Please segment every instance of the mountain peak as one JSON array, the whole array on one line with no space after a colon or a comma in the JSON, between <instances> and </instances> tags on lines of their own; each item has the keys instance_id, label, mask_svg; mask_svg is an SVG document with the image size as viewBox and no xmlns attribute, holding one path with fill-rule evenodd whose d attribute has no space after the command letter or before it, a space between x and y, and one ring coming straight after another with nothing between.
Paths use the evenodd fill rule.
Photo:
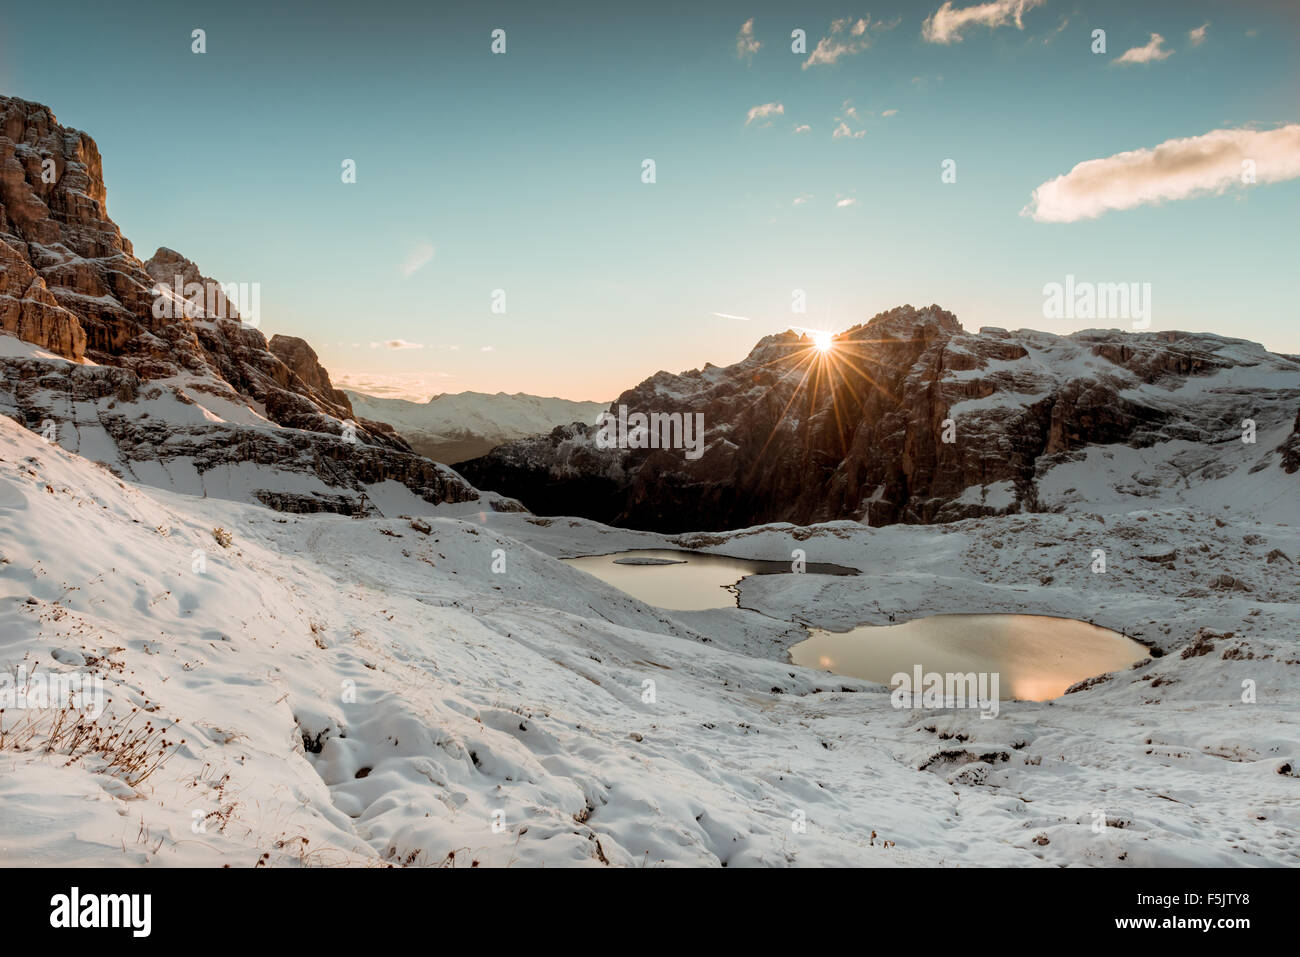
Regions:
<instances>
[{"instance_id":1,"label":"mountain peak","mask_svg":"<svg viewBox=\"0 0 1300 957\"><path fill-rule=\"evenodd\" d=\"M960 334L965 331L955 315L936 304L918 309L909 304L905 304L880 313L867 320L865 327L878 333L884 329L894 333L936 327L942 332L950 334Z\"/></svg>"},{"instance_id":2,"label":"mountain peak","mask_svg":"<svg viewBox=\"0 0 1300 957\"><path fill-rule=\"evenodd\" d=\"M190 491L211 493L244 496L288 510L365 511L367 485L394 479L426 502L473 500L478 494L453 473L415 455L390 425L355 417L347 396L333 387L314 350L302 339L278 335L272 342L242 317L223 289L182 254L164 245L143 263L107 214L100 153L89 135L60 126L48 107L12 97L0 97L0 330L37 348L3 351L0 408L28 426L53 421L62 442L75 452L88 442L116 470L147 482L184 474ZM269 489L244 488L251 476L265 472ZM301 473L289 482L271 477L284 471ZM285 486L312 489L305 493L283 493ZM173 474L164 463L179 459Z\"/></svg>"},{"instance_id":3,"label":"mountain peak","mask_svg":"<svg viewBox=\"0 0 1300 957\"><path fill-rule=\"evenodd\" d=\"M1223 495L1228 483L1268 483L1267 473L1297 469L1300 426L1294 407L1300 363L1242 342L1208 334L1102 331L1068 335L986 328L979 336L965 333L956 316L935 304L920 309L904 304L837 335L833 350L821 356L795 329L765 337L737 364L679 376L657 373L618 397L630 412L703 416L704 449L692 459L667 446L601 448L581 425L505 445L458 468L476 485L513 496L539 515L578 515L607 523L663 532L736 528L781 521L804 525L847 518L872 524L945 522L984 515L1062 507L1090 494L1106 500L1149 495L1169 481L1179 494ZM1246 418L1269 440L1256 447L1227 441ZM1143 449L1140 462L1170 462L1139 476L1126 449ZM1219 489L1196 494L1192 482ZM1243 450L1225 462L1224 447ZM1092 456L1100 446L1120 450Z\"/></svg>"}]
</instances>

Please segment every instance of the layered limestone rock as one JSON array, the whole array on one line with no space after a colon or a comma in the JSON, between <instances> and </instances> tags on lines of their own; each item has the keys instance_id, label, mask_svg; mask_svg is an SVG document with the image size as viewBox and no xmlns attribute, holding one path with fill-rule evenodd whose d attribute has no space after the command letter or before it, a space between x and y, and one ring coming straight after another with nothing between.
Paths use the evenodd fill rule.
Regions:
<instances>
[{"instance_id":1,"label":"layered limestone rock","mask_svg":"<svg viewBox=\"0 0 1300 957\"><path fill-rule=\"evenodd\" d=\"M149 464L184 458L186 468L233 470L242 462L270 470L308 473L322 486L304 495L253 496L268 503L334 503L333 511L365 511L359 499L367 482L395 480L428 502L474 500L478 494L455 474L413 454L404 440L387 424L355 419L348 396L334 388L311 347L301 339L277 336L271 342L239 313L240 304L182 254L164 247L143 263L108 215L100 154L89 135L60 126L48 107L16 98L0 97L0 329L67 362L42 357L39 352L0 357L0 410L31 427L53 422L61 440L80 450L79 437L94 434L112 441L115 455L96 445L96 459L143 480L163 480Z\"/></svg>"},{"instance_id":2,"label":"layered limestone rock","mask_svg":"<svg viewBox=\"0 0 1300 957\"><path fill-rule=\"evenodd\" d=\"M982 515L1060 507L1079 494L1073 487L1054 489L1052 503L1042 500L1046 474L1085 460L1090 451L1111 446L1171 449L1158 468L1124 477L1124 494L1141 494L1144 483L1175 488L1239 464L1276 469L1289 453L1240 444L1241 422L1251 418L1262 432L1288 427L1300 402L1300 362L1240 340L1178 332L1137 334L1093 329L1067 336L989 328L976 335L965 332L954 315L936 306L919 309L904 305L840 334L825 357L795 331L767 337L734 366L654 376L617 398L610 412L703 414L707 448L696 460L673 448L600 448L597 427L579 423L509 444L456 467L475 485L515 496L537 514L578 514L614 524L665 531L738 528L777 520L803 524L845 518L875 524L944 522Z\"/></svg>"},{"instance_id":3,"label":"layered limestone rock","mask_svg":"<svg viewBox=\"0 0 1300 957\"><path fill-rule=\"evenodd\" d=\"M0 238L0 330L41 346L56 354L80 361L85 355L86 335L76 315L60 306L40 276L7 238Z\"/></svg>"}]
</instances>

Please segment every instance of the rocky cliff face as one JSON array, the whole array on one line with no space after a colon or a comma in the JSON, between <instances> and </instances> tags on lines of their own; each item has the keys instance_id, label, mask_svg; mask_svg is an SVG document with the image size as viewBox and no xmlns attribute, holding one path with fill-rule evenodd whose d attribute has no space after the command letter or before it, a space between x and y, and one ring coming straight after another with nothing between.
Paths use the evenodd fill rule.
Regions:
<instances>
[{"instance_id":1,"label":"rocky cliff face","mask_svg":"<svg viewBox=\"0 0 1300 957\"><path fill-rule=\"evenodd\" d=\"M1295 452L1285 442L1300 403L1300 362L1240 340L1178 332L1143 333L1091 330L1065 336L988 328L971 335L944 309L903 306L839 335L825 357L794 331L764 338L743 361L725 368L711 366L677 376L662 371L616 399L610 411L704 414L706 449L694 460L679 449L600 448L596 426L577 423L507 445L457 467L474 484L515 496L538 514L576 514L620 525L666 531L737 528L776 520L804 524L848 517L874 525L945 522L979 515L1064 508L1113 496L1184 495L1199 484L1236 472L1281 471ZM1241 442L1246 419L1256 422L1257 440ZM1114 450L1152 450L1131 461Z\"/></svg>"},{"instance_id":2,"label":"rocky cliff face","mask_svg":"<svg viewBox=\"0 0 1300 957\"><path fill-rule=\"evenodd\" d=\"M261 501L291 509L365 511L368 483L395 481L426 502L474 500L478 494L456 474L418 457L390 426L355 417L348 396L334 388L311 347L299 338L276 336L271 341L239 315L238 306L188 258L164 247L143 263L107 213L100 153L89 135L60 126L49 108L16 98L0 97L0 329L30 346L0 348L0 411L33 428L48 427L61 443L144 482L168 485L183 473L185 490Z\"/></svg>"}]
</instances>

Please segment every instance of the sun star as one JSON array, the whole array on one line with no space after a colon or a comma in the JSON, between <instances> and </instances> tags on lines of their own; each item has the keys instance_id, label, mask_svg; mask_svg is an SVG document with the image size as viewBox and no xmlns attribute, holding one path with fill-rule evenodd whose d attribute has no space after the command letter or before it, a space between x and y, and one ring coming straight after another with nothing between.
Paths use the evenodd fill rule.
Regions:
<instances>
[{"instance_id":1,"label":"sun star","mask_svg":"<svg viewBox=\"0 0 1300 957\"><path fill-rule=\"evenodd\" d=\"M813 343L815 348L822 353L827 353L831 350L833 345L832 334L829 332L818 331L813 333Z\"/></svg>"}]
</instances>

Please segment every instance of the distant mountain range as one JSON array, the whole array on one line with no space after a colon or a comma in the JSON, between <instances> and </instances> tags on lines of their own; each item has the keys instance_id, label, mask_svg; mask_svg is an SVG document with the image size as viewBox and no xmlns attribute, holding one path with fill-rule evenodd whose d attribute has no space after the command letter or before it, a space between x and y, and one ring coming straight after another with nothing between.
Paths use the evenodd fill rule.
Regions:
<instances>
[{"instance_id":1,"label":"distant mountain range","mask_svg":"<svg viewBox=\"0 0 1300 957\"><path fill-rule=\"evenodd\" d=\"M423 403L391 398L382 398L351 390L344 390L356 415L391 424L415 451L437 462L450 464L484 455L497 445L575 422L594 422L597 415L608 407L606 403L517 394L467 392L437 395Z\"/></svg>"},{"instance_id":2,"label":"distant mountain range","mask_svg":"<svg viewBox=\"0 0 1300 957\"><path fill-rule=\"evenodd\" d=\"M1300 357L1272 353L1255 343L1210 334L1085 330L1068 336L993 328L967 333L953 314L936 306L898 307L838 335L824 356L807 337L793 331L766 337L739 363L676 374L660 372L618 397L610 412L692 416L702 413L705 438L701 455L676 448L601 447L599 428L579 422L542 436L521 439L456 467L474 485L516 497L535 514L578 515L615 525L665 532L733 529L780 521L804 525L843 518L870 524L939 523L1012 512L1078 510L1101 504L1187 503L1214 506L1295 496L1300 479Z\"/></svg>"}]
</instances>

